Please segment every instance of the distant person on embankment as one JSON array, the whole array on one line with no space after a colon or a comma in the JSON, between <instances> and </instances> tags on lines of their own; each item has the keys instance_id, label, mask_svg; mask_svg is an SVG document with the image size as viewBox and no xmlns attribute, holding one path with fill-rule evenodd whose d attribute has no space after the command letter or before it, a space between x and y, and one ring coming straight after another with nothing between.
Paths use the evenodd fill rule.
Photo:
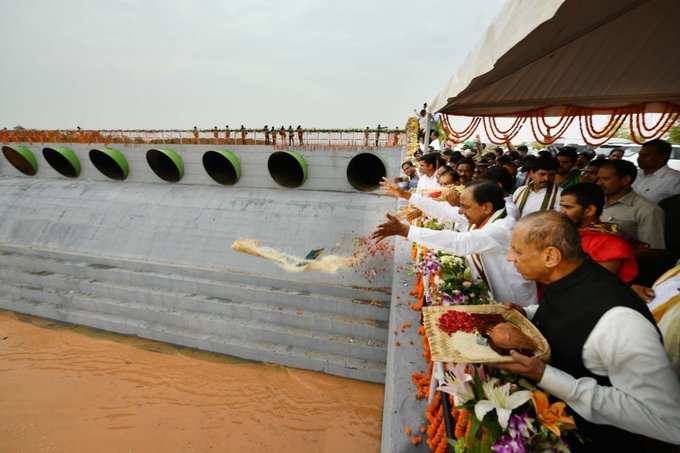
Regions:
<instances>
[{"instance_id":1,"label":"distant person on embankment","mask_svg":"<svg viewBox=\"0 0 680 453\"><path fill-rule=\"evenodd\" d=\"M303 139L304 129L302 129L301 125L298 125L296 129L298 137L299 145L303 145Z\"/></svg>"}]
</instances>

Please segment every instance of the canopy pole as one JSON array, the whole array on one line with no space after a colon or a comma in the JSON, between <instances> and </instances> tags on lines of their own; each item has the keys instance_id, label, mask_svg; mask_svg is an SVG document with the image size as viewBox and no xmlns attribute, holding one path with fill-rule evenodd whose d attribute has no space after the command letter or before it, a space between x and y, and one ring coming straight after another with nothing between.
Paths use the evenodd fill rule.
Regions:
<instances>
[{"instance_id":1,"label":"canopy pole","mask_svg":"<svg viewBox=\"0 0 680 453\"><path fill-rule=\"evenodd\" d=\"M430 137L430 125L433 120L433 115L429 112L429 108L427 111L426 109L426 120L425 131L423 139L424 147L423 154L425 154L429 151Z\"/></svg>"}]
</instances>

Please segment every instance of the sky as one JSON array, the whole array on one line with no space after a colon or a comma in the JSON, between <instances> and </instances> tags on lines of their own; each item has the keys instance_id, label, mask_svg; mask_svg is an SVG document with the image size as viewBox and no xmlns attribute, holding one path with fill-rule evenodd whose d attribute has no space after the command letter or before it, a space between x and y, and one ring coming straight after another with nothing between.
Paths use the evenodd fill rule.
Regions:
<instances>
[{"instance_id":1,"label":"sky","mask_svg":"<svg viewBox=\"0 0 680 453\"><path fill-rule=\"evenodd\" d=\"M0 0L0 53L2 60L0 75L0 127L59 129L81 127L85 129L142 129L201 128L302 124L306 128L345 128L381 125L402 127L413 110L434 96L468 55L506 0L436 0L425 2L394 0L357 1L297 0L286 1L246 0L216 1L153 0L137 1L111 0Z\"/></svg>"}]
</instances>

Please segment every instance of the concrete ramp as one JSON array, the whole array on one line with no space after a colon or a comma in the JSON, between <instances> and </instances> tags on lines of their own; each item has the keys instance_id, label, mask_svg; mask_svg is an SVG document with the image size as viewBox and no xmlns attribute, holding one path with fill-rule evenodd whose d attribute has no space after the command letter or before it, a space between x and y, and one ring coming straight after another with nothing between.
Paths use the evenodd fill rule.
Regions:
<instances>
[{"instance_id":1,"label":"concrete ramp","mask_svg":"<svg viewBox=\"0 0 680 453\"><path fill-rule=\"evenodd\" d=\"M388 210L396 210L395 200L355 189L367 187L348 181L347 168L358 151L302 151L309 177L298 189L282 189L270 176L267 165L272 148L256 146L228 146L240 160L241 179L232 186L220 185L209 176L201 161L204 152L221 148L203 145L173 146L184 162L184 175L177 183L168 183L153 173L146 160L146 151L153 146L117 147L129 162L129 174L124 181L113 180L97 170L87 155L94 145L69 145L82 167L77 178L62 177L43 157L42 146L25 145L37 158L38 174L25 177L5 160L0 161L0 307L20 312L247 358L315 370L375 382L384 382L393 263L381 256L371 257L355 269L340 270L337 274L288 273L269 261L231 251L230 244L238 238L253 238L291 255L303 256L312 249L325 248L326 254L349 255L356 251L355 239L368 234ZM390 177L399 174L400 149L382 149L376 153Z\"/></svg>"}]
</instances>

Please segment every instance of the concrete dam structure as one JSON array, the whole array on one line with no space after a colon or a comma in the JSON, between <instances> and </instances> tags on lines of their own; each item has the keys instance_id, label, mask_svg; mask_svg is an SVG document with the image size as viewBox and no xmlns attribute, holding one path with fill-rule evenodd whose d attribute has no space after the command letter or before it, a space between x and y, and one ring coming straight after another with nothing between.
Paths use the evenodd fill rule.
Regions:
<instances>
[{"instance_id":1,"label":"concrete dam structure","mask_svg":"<svg viewBox=\"0 0 680 453\"><path fill-rule=\"evenodd\" d=\"M0 160L0 308L250 359L314 370L374 382L384 382L394 267L391 258L369 256L359 268L341 269L337 273L287 272L271 261L233 251L230 246L237 239L250 238L288 254L303 257L312 249L325 248L325 254L349 256L357 250L357 238L364 237L384 218L384 212L397 210L396 200L373 193L381 176L397 176L400 170L401 148L381 148L374 151L348 150L305 150L295 153L254 145L211 146L207 145L149 145L3 144Z\"/></svg>"}]
</instances>

